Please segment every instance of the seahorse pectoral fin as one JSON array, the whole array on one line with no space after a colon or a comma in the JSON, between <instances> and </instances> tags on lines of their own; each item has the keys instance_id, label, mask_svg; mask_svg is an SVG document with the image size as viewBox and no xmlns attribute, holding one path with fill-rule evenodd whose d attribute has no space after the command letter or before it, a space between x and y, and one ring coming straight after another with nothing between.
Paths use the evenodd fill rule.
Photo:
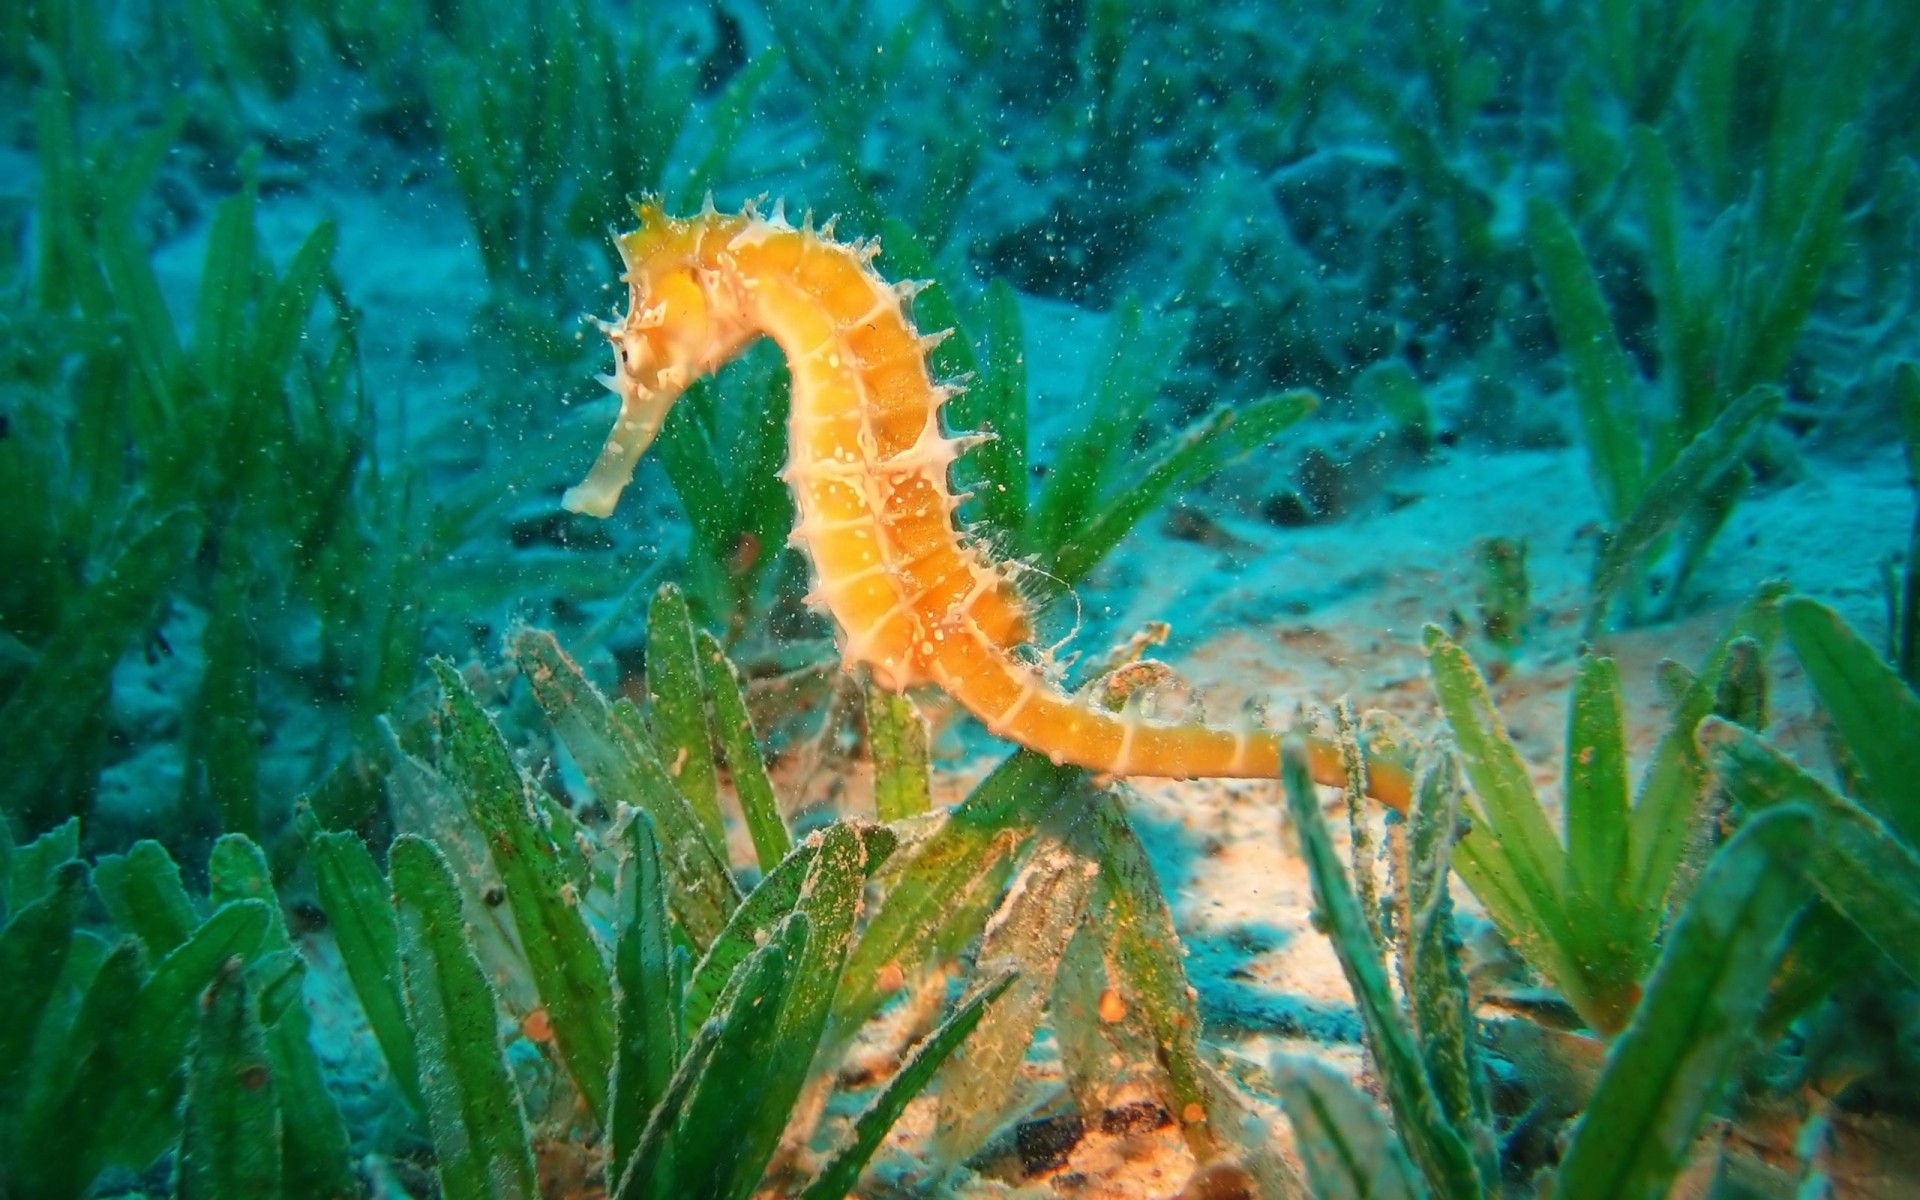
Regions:
<instances>
[{"instance_id":1,"label":"seahorse pectoral fin","mask_svg":"<svg viewBox=\"0 0 1920 1200\"><path fill-rule=\"evenodd\" d=\"M596 462L585 479L564 494L561 505L568 511L604 518L611 515L623 490L631 480L639 462L658 434L671 407L680 394L678 389L655 391L636 389L624 396L621 410Z\"/></svg>"}]
</instances>

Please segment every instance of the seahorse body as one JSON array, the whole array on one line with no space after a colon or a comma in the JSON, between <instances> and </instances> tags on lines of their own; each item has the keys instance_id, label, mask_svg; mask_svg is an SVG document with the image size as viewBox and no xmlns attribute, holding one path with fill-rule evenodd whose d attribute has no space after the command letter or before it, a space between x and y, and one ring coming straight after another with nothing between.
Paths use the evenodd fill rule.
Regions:
<instances>
[{"instance_id":1,"label":"seahorse body","mask_svg":"<svg viewBox=\"0 0 1920 1200\"><path fill-rule=\"evenodd\" d=\"M694 380L719 369L763 333L780 345L792 373L789 462L783 472L800 516L790 541L806 550L815 574L809 601L832 615L845 667L864 666L880 685L895 690L932 683L950 694L997 735L1064 761L1114 775L1272 778L1278 773L1280 740L1274 732L1159 721L1132 710L1114 713L1068 696L1042 671L1013 653L1032 636L1029 616L1009 572L957 529L947 469L975 438L944 434L938 413L958 389L930 378L926 353L946 335L920 336L906 308L917 287L889 284L869 267L878 243L835 242L829 229L793 228L780 212L721 214L709 204L693 219L670 219L654 201L636 205L641 227L617 239L630 296L625 319L605 326L617 365L602 382L622 398L616 424L589 476L562 499L568 510L607 517L678 396ZM1409 784L1397 763L1374 764L1370 792L1403 808ZM1317 742L1310 748L1316 779L1341 783L1339 756Z\"/></svg>"}]
</instances>

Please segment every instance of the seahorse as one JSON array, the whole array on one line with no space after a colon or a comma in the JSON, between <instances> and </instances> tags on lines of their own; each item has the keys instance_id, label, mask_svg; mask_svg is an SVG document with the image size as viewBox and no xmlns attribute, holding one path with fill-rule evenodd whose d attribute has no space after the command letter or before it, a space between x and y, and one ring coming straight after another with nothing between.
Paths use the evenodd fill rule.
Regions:
<instances>
[{"instance_id":1,"label":"seahorse","mask_svg":"<svg viewBox=\"0 0 1920 1200\"><path fill-rule=\"evenodd\" d=\"M676 400L693 381L718 370L763 334L774 339L791 368L790 457L781 476L793 492L798 518L789 543L803 548L814 573L809 603L831 615L845 668L866 670L877 684L893 691L936 685L984 723L991 734L1071 764L1113 776L1273 778L1278 774L1281 738L1272 730L1159 720L1132 707L1116 712L1065 691L1021 648L1034 637L1029 610L1014 582L1014 567L958 528L949 468L982 434L944 432L940 410L960 389L932 378L927 353L952 331L922 336L908 307L919 285L889 283L873 269L878 240L838 242L831 225L793 227L779 205L767 216L750 203L738 214L716 212L710 197L698 216L674 219L652 198L635 203L640 228L617 237L629 307L621 321L600 323L614 351L615 367L601 382L621 399L615 424L590 474L562 498L567 510L608 517ZM1369 761L1369 794L1404 810L1411 786L1406 766L1389 756ZM1315 779L1335 787L1346 782L1340 755L1331 744L1314 740L1309 752Z\"/></svg>"}]
</instances>

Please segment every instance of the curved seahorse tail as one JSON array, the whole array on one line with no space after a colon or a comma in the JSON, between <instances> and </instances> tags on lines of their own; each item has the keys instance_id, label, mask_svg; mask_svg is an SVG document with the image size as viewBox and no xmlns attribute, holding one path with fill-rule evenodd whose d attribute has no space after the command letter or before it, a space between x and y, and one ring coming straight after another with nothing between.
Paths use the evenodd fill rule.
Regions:
<instances>
[{"instance_id":1,"label":"curved seahorse tail","mask_svg":"<svg viewBox=\"0 0 1920 1200\"><path fill-rule=\"evenodd\" d=\"M1278 778L1281 735L1265 729L1233 730L1199 724L1161 722L1133 712L1116 713L1063 693L1035 669L1007 655L957 622L941 631L925 669L930 677L984 723L991 733L1068 763L1111 775L1177 778ZM1368 755L1367 793L1378 801L1405 813L1412 788L1408 771L1400 761L1381 755ZM1308 739L1310 771L1317 783L1338 788L1347 782L1339 747L1324 739Z\"/></svg>"}]
</instances>

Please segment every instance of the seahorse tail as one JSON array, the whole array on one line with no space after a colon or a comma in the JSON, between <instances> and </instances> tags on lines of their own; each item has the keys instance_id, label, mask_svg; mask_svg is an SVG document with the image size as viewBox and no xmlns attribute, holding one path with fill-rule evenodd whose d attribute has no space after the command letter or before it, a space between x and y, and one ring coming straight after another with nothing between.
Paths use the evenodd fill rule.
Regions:
<instances>
[{"instance_id":1,"label":"seahorse tail","mask_svg":"<svg viewBox=\"0 0 1920 1200\"><path fill-rule=\"evenodd\" d=\"M1064 694L1035 669L1002 652L958 622L940 631L926 666L927 674L997 735L1048 755L1055 760L1111 775L1177 778L1276 778L1279 772L1280 735L1264 729L1233 730L1199 724L1162 722L1131 712L1116 713ZM1405 812L1412 786L1405 764L1383 756L1368 756L1367 791L1375 800ZM1317 783L1343 787L1347 780L1339 750L1332 742L1309 739L1310 769Z\"/></svg>"}]
</instances>

